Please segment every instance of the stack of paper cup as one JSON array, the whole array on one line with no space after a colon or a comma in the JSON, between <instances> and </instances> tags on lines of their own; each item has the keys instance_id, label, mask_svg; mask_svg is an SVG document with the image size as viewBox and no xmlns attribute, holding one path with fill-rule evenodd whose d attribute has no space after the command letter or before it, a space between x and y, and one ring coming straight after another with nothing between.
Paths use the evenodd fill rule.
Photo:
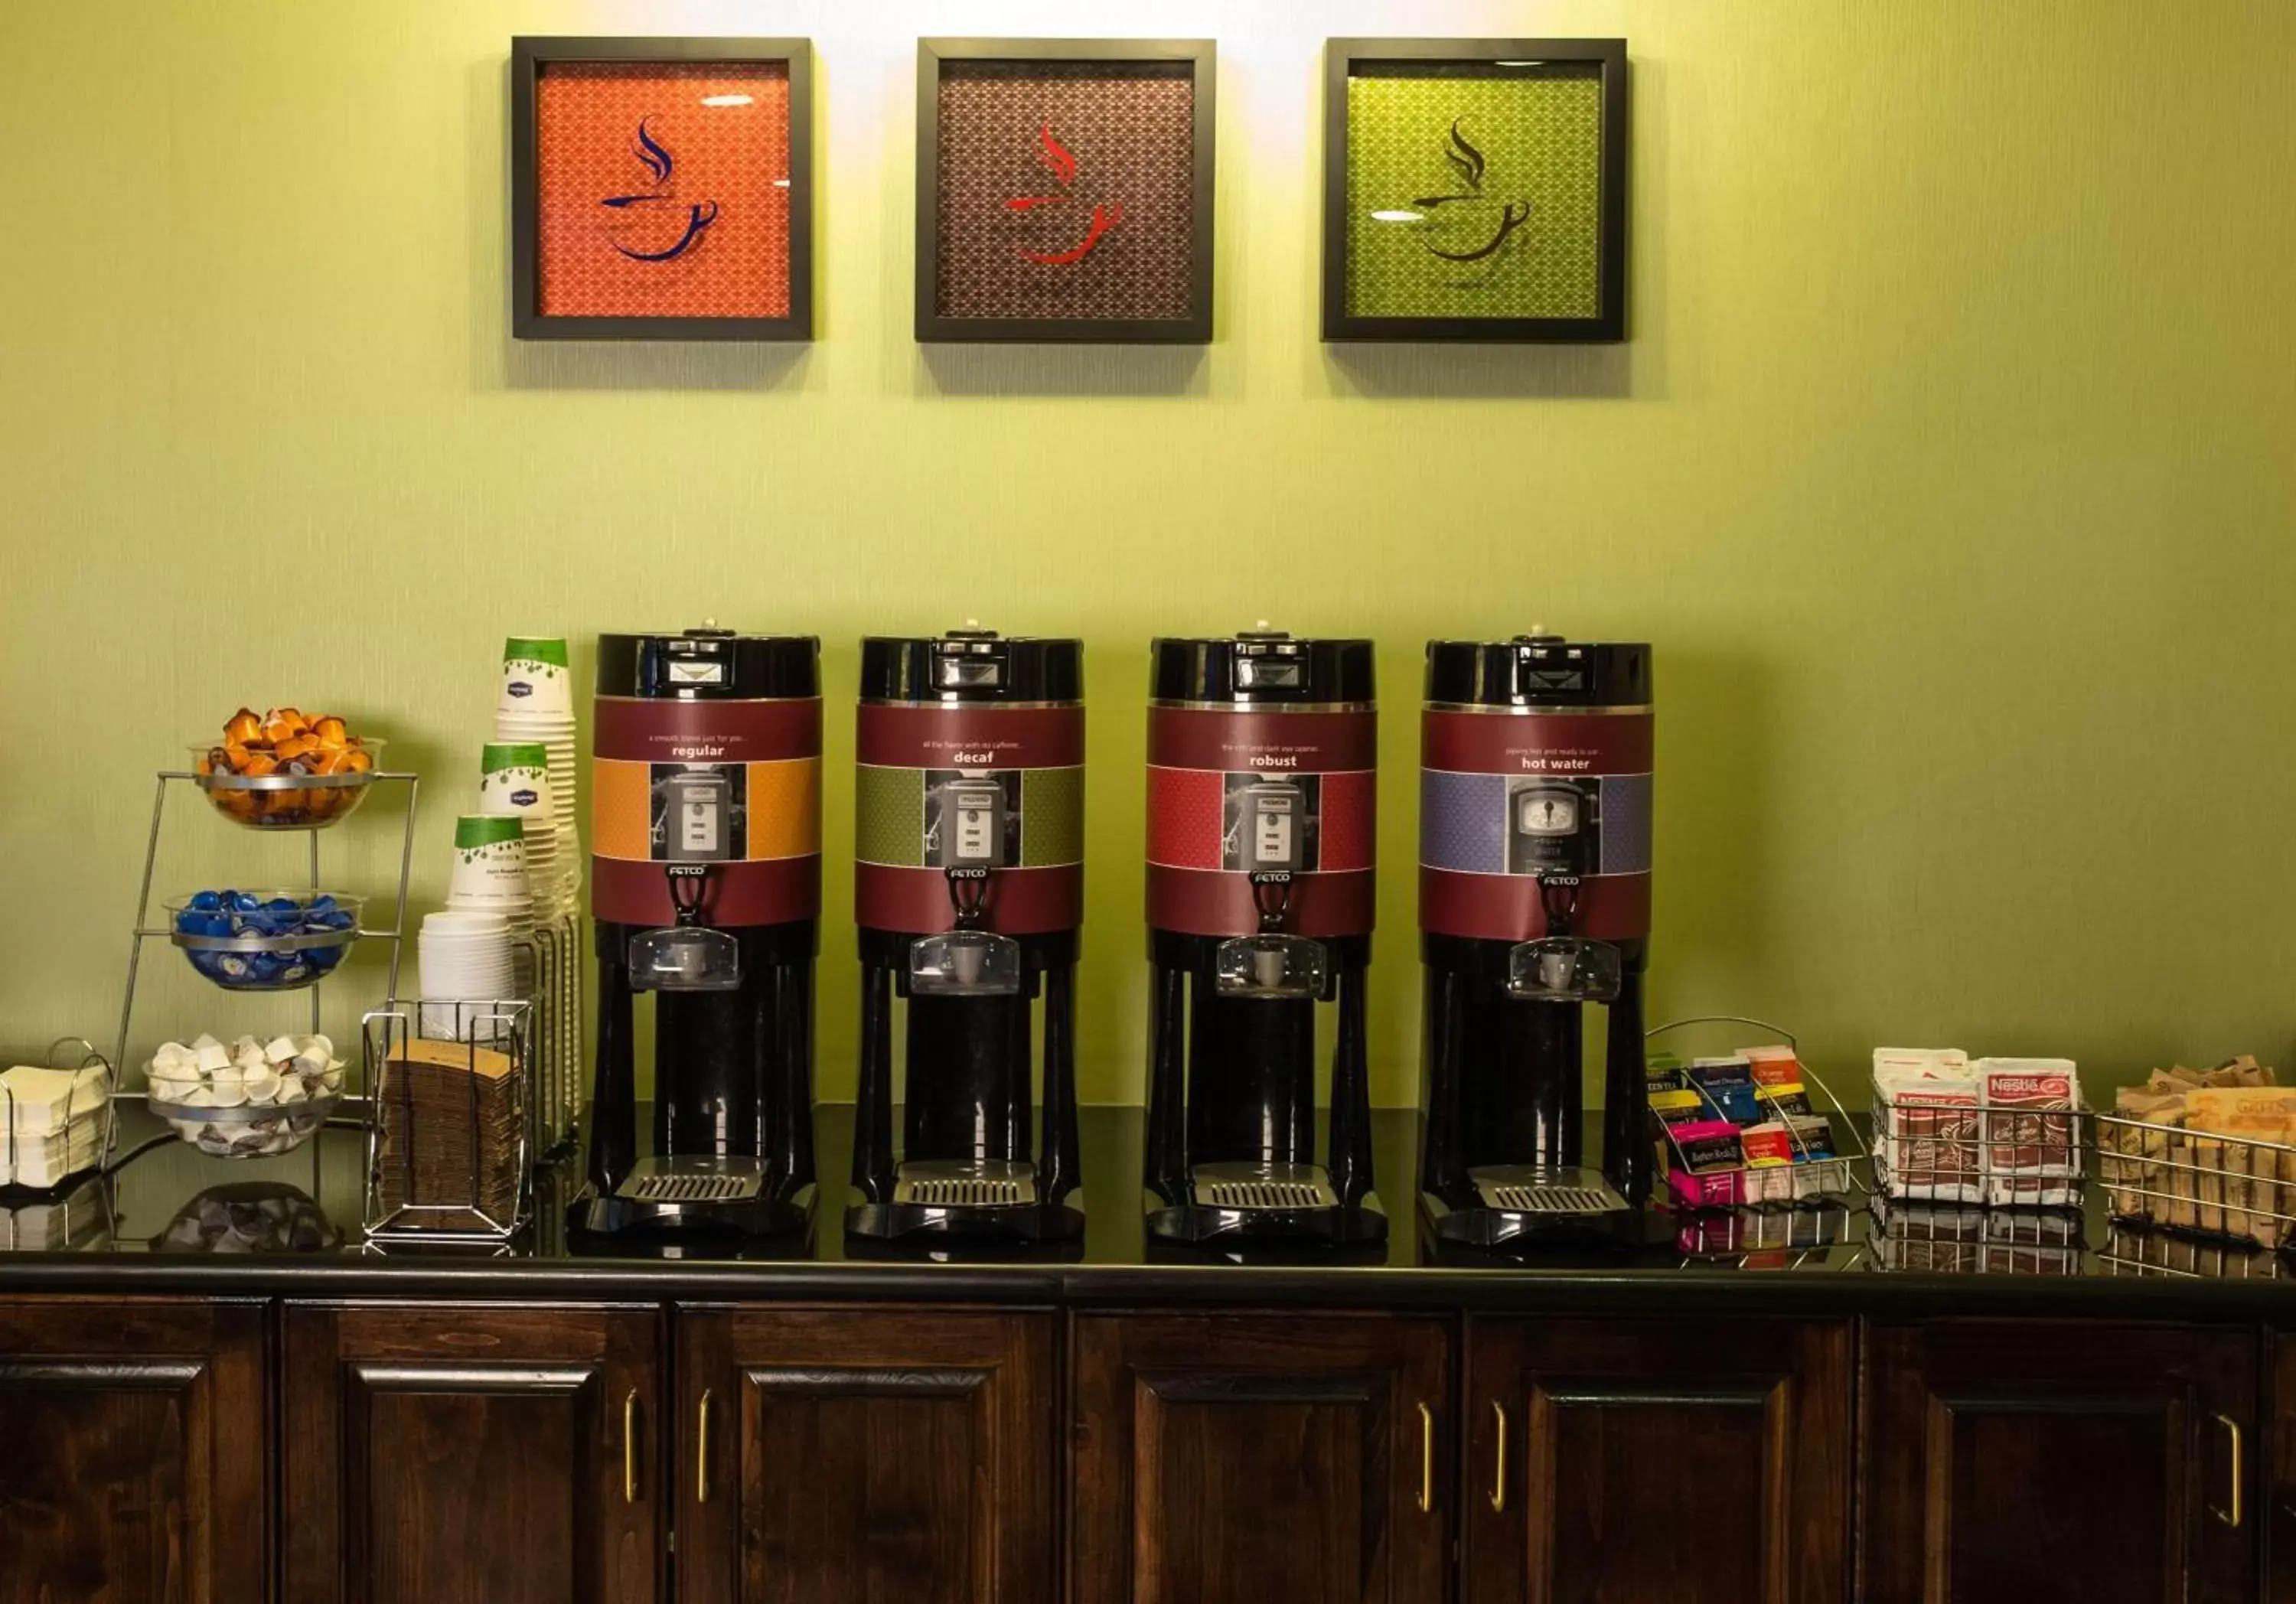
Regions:
<instances>
[{"instance_id":1,"label":"stack of paper cup","mask_svg":"<svg viewBox=\"0 0 2296 1604\"><path fill-rule=\"evenodd\" d=\"M535 891L537 904L570 905L578 900L582 866L576 818L576 736L567 643L563 638L512 636L505 642L494 733L496 742L541 746L545 750L549 783L549 806L554 821L553 887L547 891L537 882Z\"/></svg>"},{"instance_id":2,"label":"stack of paper cup","mask_svg":"<svg viewBox=\"0 0 2296 1604\"><path fill-rule=\"evenodd\" d=\"M426 916L419 933L420 994L422 999L420 1027L424 1037L439 1040L493 1039L500 1027L482 1022L498 1011L490 1005L516 996L517 980L511 917L502 912L452 909Z\"/></svg>"},{"instance_id":3,"label":"stack of paper cup","mask_svg":"<svg viewBox=\"0 0 2296 1604\"><path fill-rule=\"evenodd\" d=\"M574 904L560 869L559 855L574 849L560 834L546 748L540 743L495 743L482 746L479 811L487 815L517 817L521 826L526 878L537 922L546 924L572 911Z\"/></svg>"},{"instance_id":4,"label":"stack of paper cup","mask_svg":"<svg viewBox=\"0 0 2296 1604\"><path fill-rule=\"evenodd\" d=\"M457 818L447 898L448 911L496 914L504 921L513 962L513 985L500 995L524 998L531 996L535 905L526 873L522 820L515 815L465 814Z\"/></svg>"}]
</instances>

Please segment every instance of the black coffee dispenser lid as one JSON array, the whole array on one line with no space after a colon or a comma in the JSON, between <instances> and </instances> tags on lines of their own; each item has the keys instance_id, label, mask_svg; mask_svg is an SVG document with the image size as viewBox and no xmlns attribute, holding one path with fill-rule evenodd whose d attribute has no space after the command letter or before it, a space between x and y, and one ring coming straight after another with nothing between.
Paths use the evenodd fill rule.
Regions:
<instances>
[{"instance_id":1,"label":"black coffee dispenser lid","mask_svg":"<svg viewBox=\"0 0 2296 1604\"><path fill-rule=\"evenodd\" d=\"M1075 703L1082 700L1082 642L1071 637L1007 637L970 626L933 637L867 636L861 642L860 693L863 700L902 702Z\"/></svg>"},{"instance_id":2,"label":"black coffee dispenser lid","mask_svg":"<svg viewBox=\"0 0 2296 1604\"><path fill-rule=\"evenodd\" d=\"M1575 642L1557 635L1529 634L1498 642L1431 640L1427 646L1425 701L1436 705L1505 707L1530 706L1640 707L1652 702L1652 651L1647 642L1615 643Z\"/></svg>"},{"instance_id":3,"label":"black coffee dispenser lid","mask_svg":"<svg viewBox=\"0 0 2296 1604\"><path fill-rule=\"evenodd\" d=\"M595 692L598 696L673 700L755 700L815 697L820 694L818 637L811 635L749 635L709 626L676 633L600 635Z\"/></svg>"},{"instance_id":4,"label":"black coffee dispenser lid","mask_svg":"<svg viewBox=\"0 0 2296 1604\"><path fill-rule=\"evenodd\" d=\"M1361 638L1295 638L1284 632L1262 629L1226 637L1159 637L1152 642L1151 698L1159 703L1262 703L1368 704L1374 700L1374 650L1371 640Z\"/></svg>"}]
</instances>

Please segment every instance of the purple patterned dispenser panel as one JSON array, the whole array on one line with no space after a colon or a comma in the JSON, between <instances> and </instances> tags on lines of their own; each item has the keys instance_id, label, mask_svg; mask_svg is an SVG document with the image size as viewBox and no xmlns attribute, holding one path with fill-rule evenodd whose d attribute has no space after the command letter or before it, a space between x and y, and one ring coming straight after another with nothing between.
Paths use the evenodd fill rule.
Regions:
<instances>
[{"instance_id":1,"label":"purple patterned dispenser panel","mask_svg":"<svg viewBox=\"0 0 2296 1604\"><path fill-rule=\"evenodd\" d=\"M1422 864L1463 873L1499 874L1530 872L1526 866L1510 863L1512 794L1531 782L1513 775L1422 770ZM1595 846L1596 858L1586 872L1609 875L1645 873L1651 869L1651 775L1637 774L1576 779L1567 782L1598 797L1600 829Z\"/></svg>"}]
</instances>

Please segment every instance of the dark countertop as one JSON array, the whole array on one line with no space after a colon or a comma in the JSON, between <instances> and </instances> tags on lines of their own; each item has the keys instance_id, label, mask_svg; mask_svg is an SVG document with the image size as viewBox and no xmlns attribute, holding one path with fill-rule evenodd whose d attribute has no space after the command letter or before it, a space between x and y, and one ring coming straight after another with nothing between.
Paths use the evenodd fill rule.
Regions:
<instances>
[{"instance_id":1,"label":"dark countertop","mask_svg":"<svg viewBox=\"0 0 2296 1604\"><path fill-rule=\"evenodd\" d=\"M367 1245L359 1233L362 1132L332 1126L296 1153L267 1158L222 1160L166 1140L53 1202L1 1196L0 1296L38 1292L275 1297L984 1302L1010 1305L1398 1307L1568 1312L2095 1315L2228 1321L2296 1313L2296 1273L2282 1256L2118 1228L2105 1220L2095 1185L2087 1218L1898 1206L1879 1221L1862 1196L1824 1209L1684 1217L1674 1245L1637 1253L1540 1251L1514 1259L1438 1255L1417 1230L1414 1184L1417 1115L1386 1109L1374 1116L1375 1172L1392 1227L1384 1255L1369 1263L1309 1257L1241 1265L1147 1241L1140 1203L1142 1110L1088 1108L1081 1119L1087 1237L1064 1257L947 1262L915 1256L853 1257L840 1223L850 1146L851 1107L823 1104L815 1120L824 1193L810 1242L756 1244L738 1258L675 1258L570 1241L562 1214L578 1176L562 1165L538 1187L537 1222L508 1247ZM229 1230L235 1215L242 1229L275 1232L286 1246L258 1253ZM127 1110L122 1152L158 1128L139 1110ZM205 1234L239 1251L196 1250ZM259 1183L269 1207L248 1201Z\"/></svg>"}]
</instances>

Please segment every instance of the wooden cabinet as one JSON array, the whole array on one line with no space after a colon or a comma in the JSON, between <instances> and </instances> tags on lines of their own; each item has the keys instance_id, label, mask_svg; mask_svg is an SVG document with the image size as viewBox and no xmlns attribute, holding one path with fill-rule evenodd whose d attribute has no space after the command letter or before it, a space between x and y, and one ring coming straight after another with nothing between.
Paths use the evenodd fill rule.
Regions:
<instances>
[{"instance_id":1,"label":"wooden cabinet","mask_svg":"<svg viewBox=\"0 0 2296 1604\"><path fill-rule=\"evenodd\" d=\"M1432 1317L1297 1313L1283 1314L1083 1314L1073 1324L1074 1461L1070 1568L1073 1604L1422 1604L1447 1597L1451 1546L1450 1324Z\"/></svg>"},{"instance_id":2,"label":"wooden cabinet","mask_svg":"<svg viewBox=\"0 0 2296 1604\"><path fill-rule=\"evenodd\" d=\"M1052 1604L1057 1572L1054 1520L1059 1481L1054 1315L1044 1313L884 1307L680 1311L678 1317L677 1595L695 1604Z\"/></svg>"},{"instance_id":3,"label":"wooden cabinet","mask_svg":"<svg viewBox=\"0 0 2296 1604\"><path fill-rule=\"evenodd\" d=\"M1870 1326L1866 1345L1860 1455L1863 1595L1874 1604L2021 1604L2037 1599L2076 1599L2092 1604L2226 1604L2253 1597L2257 1539L2253 1494L2256 1341L2249 1332L2128 1323L1946 1322Z\"/></svg>"},{"instance_id":4,"label":"wooden cabinet","mask_svg":"<svg viewBox=\"0 0 2296 1604\"><path fill-rule=\"evenodd\" d=\"M262 1604L267 1596L272 1559L266 1457L269 1424L263 1304L191 1300L19 1298L0 1305L0 1604Z\"/></svg>"},{"instance_id":5,"label":"wooden cabinet","mask_svg":"<svg viewBox=\"0 0 2296 1604\"><path fill-rule=\"evenodd\" d=\"M2269 1505L2264 1511L2270 1580L2264 1596L2276 1604L2296 1601L2296 1334L2275 1334L2270 1359L2271 1395L2268 1403L2271 1434L2270 1459L2266 1495Z\"/></svg>"},{"instance_id":6,"label":"wooden cabinet","mask_svg":"<svg viewBox=\"0 0 2296 1604\"><path fill-rule=\"evenodd\" d=\"M641 1604L655 1598L660 1568L662 1423L658 1412L660 1312L656 1309L394 1305L287 1305L282 1342L283 1583L285 1604Z\"/></svg>"},{"instance_id":7,"label":"wooden cabinet","mask_svg":"<svg viewBox=\"0 0 2296 1604\"><path fill-rule=\"evenodd\" d=\"M1476 1320L1470 1324L1465 1363L1464 1586L1466 1604L1595 1604L1606 1600L1666 1600L1669 1604L1827 1604L1848 1599L1852 1333L1847 1322L1544 1319Z\"/></svg>"}]
</instances>

